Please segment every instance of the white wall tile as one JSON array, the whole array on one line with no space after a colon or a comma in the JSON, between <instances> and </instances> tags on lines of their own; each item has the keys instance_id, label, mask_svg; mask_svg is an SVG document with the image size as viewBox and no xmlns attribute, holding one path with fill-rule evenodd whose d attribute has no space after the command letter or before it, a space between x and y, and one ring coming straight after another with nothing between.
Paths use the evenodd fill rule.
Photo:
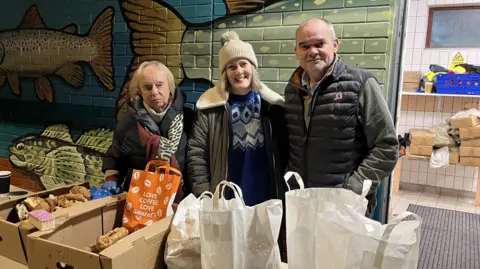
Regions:
<instances>
[{"instance_id":1,"label":"white wall tile","mask_svg":"<svg viewBox=\"0 0 480 269\"><path fill-rule=\"evenodd\" d=\"M419 172L414 171L410 171L410 177L409 182L412 183L418 184L419 182Z\"/></svg>"},{"instance_id":2,"label":"white wall tile","mask_svg":"<svg viewBox=\"0 0 480 269\"><path fill-rule=\"evenodd\" d=\"M416 160L412 160L411 162L410 171L417 172L419 172L420 161Z\"/></svg>"},{"instance_id":3,"label":"white wall tile","mask_svg":"<svg viewBox=\"0 0 480 269\"><path fill-rule=\"evenodd\" d=\"M411 0L410 5L408 12L408 17L415 17L417 16L417 12L418 2L416 1L412 1Z\"/></svg>"},{"instance_id":4,"label":"white wall tile","mask_svg":"<svg viewBox=\"0 0 480 269\"><path fill-rule=\"evenodd\" d=\"M415 65L419 65L421 64L422 50L423 49L414 49L413 54L412 64ZM419 69L418 71L420 71Z\"/></svg>"},{"instance_id":5,"label":"white wall tile","mask_svg":"<svg viewBox=\"0 0 480 269\"><path fill-rule=\"evenodd\" d=\"M421 16L416 18L415 28L415 32L418 33L427 33L428 16ZM413 21L413 20L414 19L410 20Z\"/></svg>"},{"instance_id":6,"label":"white wall tile","mask_svg":"<svg viewBox=\"0 0 480 269\"><path fill-rule=\"evenodd\" d=\"M465 167L465 172L464 176L467 178L474 178L474 167L468 166Z\"/></svg>"},{"instance_id":7,"label":"white wall tile","mask_svg":"<svg viewBox=\"0 0 480 269\"><path fill-rule=\"evenodd\" d=\"M440 175L446 175L446 168L440 168L435 170L437 170L437 173L435 174Z\"/></svg>"},{"instance_id":8,"label":"white wall tile","mask_svg":"<svg viewBox=\"0 0 480 269\"><path fill-rule=\"evenodd\" d=\"M425 72L429 71L429 65L436 64L448 68L448 65L457 52L461 53L469 64L480 65L480 49L425 49L426 37L428 26L429 6L444 6L447 4L461 4L476 3L480 4L480 0L408 0L409 8L408 13L406 34L404 42L405 48L402 61L402 65L403 71L414 71ZM476 191L478 176L478 167L464 167L460 165L451 165L447 168L435 169L429 167L429 163L425 161L414 161L403 159L401 182L417 183L440 187L453 188L468 191ZM404 134L411 128L415 127L420 128L427 128L436 124L443 123L452 116L452 113L420 112L412 111L401 111L398 122L397 130L399 134ZM437 109L435 103L435 112Z\"/></svg>"},{"instance_id":9,"label":"white wall tile","mask_svg":"<svg viewBox=\"0 0 480 269\"><path fill-rule=\"evenodd\" d=\"M434 50L430 51L430 64L439 64L439 63L440 57L439 59L440 52L438 51L432 51Z\"/></svg>"},{"instance_id":10,"label":"white wall tile","mask_svg":"<svg viewBox=\"0 0 480 269\"><path fill-rule=\"evenodd\" d=\"M439 59L437 63L437 64L442 66L446 68L448 68L449 61L449 52L441 51L439 53Z\"/></svg>"},{"instance_id":11,"label":"white wall tile","mask_svg":"<svg viewBox=\"0 0 480 269\"><path fill-rule=\"evenodd\" d=\"M458 177L464 177L465 175L465 167L460 165L457 165L455 169L455 176Z\"/></svg>"},{"instance_id":12,"label":"white wall tile","mask_svg":"<svg viewBox=\"0 0 480 269\"><path fill-rule=\"evenodd\" d=\"M421 67L420 64L412 64L411 69L411 71L419 71L419 72L421 71ZM415 58L415 53L414 56Z\"/></svg>"},{"instance_id":13,"label":"white wall tile","mask_svg":"<svg viewBox=\"0 0 480 269\"><path fill-rule=\"evenodd\" d=\"M415 116L415 127L419 128L423 128L424 126L424 122L425 112L421 111L416 111Z\"/></svg>"},{"instance_id":14,"label":"white wall tile","mask_svg":"<svg viewBox=\"0 0 480 269\"><path fill-rule=\"evenodd\" d=\"M414 125L416 117L416 111L407 111L407 119L406 121L407 125Z\"/></svg>"},{"instance_id":15,"label":"white wall tile","mask_svg":"<svg viewBox=\"0 0 480 269\"><path fill-rule=\"evenodd\" d=\"M432 186L436 186L436 174L428 173L427 174L427 185Z\"/></svg>"},{"instance_id":16,"label":"white wall tile","mask_svg":"<svg viewBox=\"0 0 480 269\"><path fill-rule=\"evenodd\" d=\"M404 159L402 163L402 170L410 171L411 164L411 160L405 159Z\"/></svg>"},{"instance_id":17,"label":"white wall tile","mask_svg":"<svg viewBox=\"0 0 480 269\"><path fill-rule=\"evenodd\" d=\"M455 166L451 165L447 167L446 170L445 174L448 176L454 176L455 174Z\"/></svg>"},{"instance_id":18,"label":"white wall tile","mask_svg":"<svg viewBox=\"0 0 480 269\"><path fill-rule=\"evenodd\" d=\"M421 64L424 65L430 66L429 65L431 64L430 55L430 51L423 51L422 55L421 56Z\"/></svg>"},{"instance_id":19,"label":"white wall tile","mask_svg":"<svg viewBox=\"0 0 480 269\"><path fill-rule=\"evenodd\" d=\"M422 161L421 163L420 161L419 170L421 173L425 173L425 175L428 171L429 166L429 162L425 161Z\"/></svg>"},{"instance_id":20,"label":"white wall tile","mask_svg":"<svg viewBox=\"0 0 480 269\"><path fill-rule=\"evenodd\" d=\"M473 191L473 178L465 178L463 184L463 190L466 191Z\"/></svg>"},{"instance_id":21,"label":"white wall tile","mask_svg":"<svg viewBox=\"0 0 480 269\"><path fill-rule=\"evenodd\" d=\"M436 178L436 186L439 187L445 187L445 177L447 176L443 175L438 175L437 173Z\"/></svg>"},{"instance_id":22,"label":"white wall tile","mask_svg":"<svg viewBox=\"0 0 480 269\"><path fill-rule=\"evenodd\" d=\"M415 17L411 17L413 18L407 20L406 31L407 35L409 33L415 33L416 29L416 21Z\"/></svg>"},{"instance_id":23,"label":"white wall tile","mask_svg":"<svg viewBox=\"0 0 480 269\"><path fill-rule=\"evenodd\" d=\"M425 112L424 119L424 125L425 127L429 127L433 126L434 113L432 112Z\"/></svg>"},{"instance_id":24,"label":"white wall tile","mask_svg":"<svg viewBox=\"0 0 480 269\"><path fill-rule=\"evenodd\" d=\"M406 125L406 120L407 112L405 111L400 111L399 120L399 124L402 125Z\"/></svg>"},{"instance_id":25,"label":"white wall tile","mask_svg":"<svg viewBox=\"0 0 480 269\"><path fill-rule=\"evenodd\" d=\"M425 16L425 14L428 14L428 9L426 1L420 1L418 2L417 11L417 17L420 16Z\"/></svg>"},{"instance_id":26,"label":"white wall tile","mask_svg":"<svg viewBox=\"0 0 480 269\"><path fill-rule=\"evenodd\" d=\"M462 190L463 188L464 178L462 177L454 177L454 184L453 188L458 190Z\"/></svg>"},{"instance_id":27,"label":"white wall tile","mask_svg":"<svg viewBox=\"0 0 480 269\"><path fill-rule=\"evenodd\" d=\"M450 176L448 175L446 176L445 177L445 187L448 188L454 188L454 183L455 179L454 176Z\"/></svg>"},{"instance_id":28,"label":"white wall tile","mask_svg":"<svg viewBox=\"0 0 480 269\"><path fill-rule=\"evenodd\" d=\"M412 49L414 48L415 34L415 33L411 32L413 33L407 33L406 36L405 42L405 46L408 51L408 49Z\"/></svg>"},{"instance_id":29,"label":"white wall tile","mask_svg":"<svg viewBox=\"0 0 480 269\"><path fill-rule=\"evenodd\" d=\"M424 33L417 33L416 31L415 35L414 48L417 49L422 49L422 51L425 47L425 42L426 34Z\"/></svg>"},{"instance_id":30,"label":"white wall tile","mask_svg":"<svg viewBox=\"0 0 480 269\"><path fill-rule=\"evenodd\" d=\"M418 175L418 183L424 185L428 184L427 183L427 175L429 174L420 172Z\"/></svg>"},{"instance_id":31,"label":"white wall tile","mask_svg":"<svg viewBox=\"0 0 480 269\"><path fill-rule=\"evenodd\" d=\"M406 49L404 55L403 54L403 58L404 68L405 66L406 65L410 65L412 64L413 54L413 48L410 48L411 49ZM413 47L413 43L412 46Z\"/></svg>"}]
</instances>

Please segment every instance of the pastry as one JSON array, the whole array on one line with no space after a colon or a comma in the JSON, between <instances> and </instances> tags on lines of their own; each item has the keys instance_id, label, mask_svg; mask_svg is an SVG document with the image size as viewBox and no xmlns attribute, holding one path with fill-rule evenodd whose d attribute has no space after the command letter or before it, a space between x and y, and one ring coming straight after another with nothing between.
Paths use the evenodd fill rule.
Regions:
<instances>
[{"instance_id":1,"label":"pastry","mask_svg":"<svg viewBox=\"0 0 480 269\"><path fill-rule=\"evenodd\" d=\"M45 210L35 210L33 211L28 213L29 217L28 218L29 222L41 231L50 230L55 228L55 220L52 214Z\"/></svg>"},{"instance_id":2,"label":"pastry","mask_svg":"<svg viewBox=\"0 0 480 269\"><path fill-rule=\"evenodd\" d=\"M57 205L57 198L54 196L50 194L48 198L45 199L46 201L49 205L51 210L49 211L52 212L53 210Z\"/></svg>"},{"instance_id":3,"label":"pastry","mask_svg":"<svg viewBox=\"0 0 480 269\"><path fill-rule=\"evenodd\" d=\"M28 215L28 210L26 206L22 203L20 203L16 205L15 208L16 209L19 220L21 221L26 219Z\"/></svg>"},{"instance_id":4,"label":"pastry","mask_svg":"<svg viewBox=\"0 0 480 269\"><path fill-rule=\"evenodd\" d=\"M81 186L74 186L74 187L70 189L70 193L73 194L82 194L86 199L90 200L91 198L91 194L89 190L85 187Z\"/></svg>"},{"instance_id":5,"label":"pastry","mask_svg":"<svg viewBox=\"0 0 480 269\"><path fill-rule=\"evenodd\" d=\"M57 200L57 205L63 208L67 208L72 206L76 203L86 202L88 200L81 194L73 194L69 193L69 194L60 195Z\"/></svg>"},{"instance_id":6,"label":"pastry","mask_svg":"<svg viewBox=\"0 0 480 269\"><path fill-rule=\"evenodd\" d=\"M102 236L99 236L97 239L96 246L99 252L100 252L112 245L121 239L127 236L129 233L127 229L123 227L119 227L121 228L116 228Z\"/></svg>"},{"instance_id":7,"label":"pastry","mask_svg":"<svg viewBox=\"0 0 480 269\"><path fill-rule=\"evenodd\" d=\"M50 211L50 207L48 203L45 200L45 199L38 197L29 197L23 201L23 203L27 208L30 211L44 209L42 210Z\"/></svg>"}]
</instances>

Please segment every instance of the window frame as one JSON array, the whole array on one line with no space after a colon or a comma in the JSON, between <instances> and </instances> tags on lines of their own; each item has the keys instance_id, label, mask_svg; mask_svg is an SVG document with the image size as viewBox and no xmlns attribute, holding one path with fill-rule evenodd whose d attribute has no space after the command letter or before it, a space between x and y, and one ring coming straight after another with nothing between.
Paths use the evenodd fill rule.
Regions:
<instances>
[{"instance_id":1,"label":"window frame","mask_svg":"<svg viewBox=\"0 0 480 269\"><path fill-rule=\"evenodd\" d=\"M461 48L474 48L472 47L463 46L447 47L431 47L431 41L432 27L434 12L437 11L444 11L465 10L476 9L480 10L480 5L476 4L478 5L466 5L444 6L437 6L429 7L428 21L427 25L427 29L425 47L427 49L440 49Z\"/></svg>"}]
</instances>

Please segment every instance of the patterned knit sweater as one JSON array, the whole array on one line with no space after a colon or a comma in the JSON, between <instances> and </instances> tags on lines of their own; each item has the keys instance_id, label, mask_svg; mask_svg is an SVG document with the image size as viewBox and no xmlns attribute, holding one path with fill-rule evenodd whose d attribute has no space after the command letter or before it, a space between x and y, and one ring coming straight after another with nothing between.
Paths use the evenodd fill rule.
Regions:
<instances>
[{"instance_id":1,"label":"patterned knit sweater","mask_svg":"<svg viewBox=\"0 0 480 269\"><path fill-rule=\"evenodd\" d=\"M246 95L238 95L230 94L228 101L231 109L230 136L230 142L228 162L228 180L235 183L241 187L246 205L252 206L268 200L269 173L267 160L268 156L266 151L264 131L262 127L260 115L261 107L261 99L259 93L255 91L251 91Z\"/></svg>"}]
</instances>

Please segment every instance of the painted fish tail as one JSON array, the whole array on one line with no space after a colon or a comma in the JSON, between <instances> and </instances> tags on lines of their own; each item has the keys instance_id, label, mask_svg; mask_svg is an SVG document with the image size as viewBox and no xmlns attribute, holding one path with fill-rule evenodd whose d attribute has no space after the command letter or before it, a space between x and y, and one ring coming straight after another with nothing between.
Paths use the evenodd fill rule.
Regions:
<instances>
[{"instance_id":1,"label":"painted fish tail","mask_svg":"<svg viewBox=\"0 0 480 269\"><path fill-rule=\"evenodd\" d=\"M115 88L113 68L112 49L113 43L112 39L113 31L113 21L114 7L108 7L95 19L88 35L99 48L99 54L90 63L95 73L103 85L111 91Z\"/></svg>"},{"instance_id":2,"label":"painted fish tail","mask_svg":"<svg viewBox=\"0 0 480 269\"><path fill-rule=\"evenodd\" d=\"M127 111L127 102L130 98L129 93L129 83L134 73L142 62L155 60L165 64L174 75L177 83L182 79L183 75L180 65L180 46L186 26L181 17L172 11L173 9L162 1L146 0L123 0L120 4L122 12L130 30L131 35L132 49L134 53L130 67L126 75L124 83L119 97L117 101L117 120Z\"/></svg>"}]
</instances>

